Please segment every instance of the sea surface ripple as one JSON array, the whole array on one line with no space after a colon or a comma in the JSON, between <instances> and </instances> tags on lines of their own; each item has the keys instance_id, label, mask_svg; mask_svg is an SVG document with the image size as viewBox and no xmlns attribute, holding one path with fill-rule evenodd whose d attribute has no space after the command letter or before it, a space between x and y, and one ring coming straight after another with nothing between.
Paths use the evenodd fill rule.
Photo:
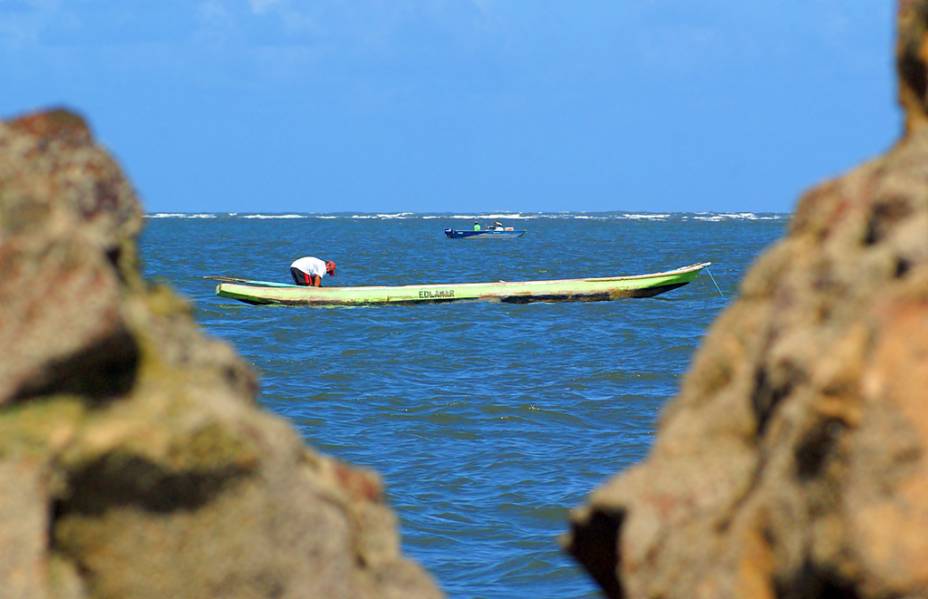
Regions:
<instances>
[{"instance_id":1,"label":"sea surface ripple","mask_svg":"<svg viewBox=\"0 0 928 599\"><path fill-rule=\"evenodd\" d=\"M528 230L524 238L508 241L447 240L443 227L469 228L473 218L495 219L501 215L383 214L149 214L141 242L147 277L168 281L195 302L198 321L212 334L229 341L261 375L260 403L291 422L311 445L348 462L376 469L384 477L392 506L400 516L405 553L422 562L451 597L597 597L590 579L560 550L556 537L566 531L567 512L610 476L642 459L650 447L661 408L674 393L706 328L737 292L738 281L761 250L784 233L787 215L742 213L663 214L615 213L502 214L507 224ZM655 298L611 302L511 305L484 302L353 308L255 307L214 296L214 283L201 277L213 273L289 283L289 262L306 254L337 261L337 276L324 283L338 286L545 279L649 273L707 260L724 296L704 274L693 283Z\"/></svg>"}]
</instances>

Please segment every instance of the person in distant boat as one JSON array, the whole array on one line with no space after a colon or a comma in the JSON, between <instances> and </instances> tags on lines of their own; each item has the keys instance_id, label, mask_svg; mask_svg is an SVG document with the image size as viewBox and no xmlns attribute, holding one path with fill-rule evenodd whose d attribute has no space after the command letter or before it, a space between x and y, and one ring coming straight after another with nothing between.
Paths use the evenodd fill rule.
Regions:
<instances>
[{"instance_id":1,"label":"person in distant boat","mask_svg":"<svg viewBox=\"0 0 928 599\"><path fill-rule=\"evenodd\" d=\"M329 260L325 261L315 257L308 256L297 259L291 264L290 269L291 274L294 280L297 285L320 287L322 286L321 281L325 275L335 276L336 265L334 261Z\"/></svg>"},{"instance_id":2,"label":"person in distant boat","mask_svg":"<svg viewBox=\"0 0 928 599\"><path fill-rule=\"evenodd\" d=\"M505 230L505 228L503 224L499 221L495 221L494 224L494 229L500 231Z\"/></svg>"},{"instance_id":3,"label":"person in distant boat","mask_svg":"<svg viewBox=\"0 0 928 599\"><path fill-rule=\"evenodd\" d=\"M480 231L481 229L481 225L478 223L480 222L474 222L473 226L473 230L476 231Z\"/></svg>"}]
</instances>

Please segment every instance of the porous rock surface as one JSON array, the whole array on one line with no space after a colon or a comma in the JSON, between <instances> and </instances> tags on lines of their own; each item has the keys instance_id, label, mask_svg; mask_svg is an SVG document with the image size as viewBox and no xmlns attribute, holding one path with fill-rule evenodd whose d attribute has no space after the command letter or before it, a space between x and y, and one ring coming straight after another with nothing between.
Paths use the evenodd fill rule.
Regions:
<instances>
[{"instance_id":1,"label":"porous rock surface","mask_svg":"<svg viewBox=\"0 0 928 599\"><path fill-rule=\"evenodd\" d=\"M908 0L900 3L898 57L901 103L906 113L906 134L887 154L806 193L797 207L787 236L759 259L742 282L740 296L712 326L679 392L662 416L655 444L647 460L594 491L586 505L573 511L566 546L612 598L893 598L928 597L928 119L928 0Z\"/></svg>"},{"instance_id":2,"label":"porous rock surface","mask_svg":"<svg viewBox=\"0 0 928 599\"><path fill-rule=\"evenodd\" d=\"M380 481L373 473L349 467L306 448L290 426L256 407L256 376L229 347L198 332L188 305L168 289L141 280L134 241L142 225L142 211L132 189L114 161L95 143L83 119L62 109L0 122L0 524L0 596L7 599L160 598L312 598L439 598L440 592L423 570L400 554L394 514L384 505Z\"/></svg>"}]
</instances>

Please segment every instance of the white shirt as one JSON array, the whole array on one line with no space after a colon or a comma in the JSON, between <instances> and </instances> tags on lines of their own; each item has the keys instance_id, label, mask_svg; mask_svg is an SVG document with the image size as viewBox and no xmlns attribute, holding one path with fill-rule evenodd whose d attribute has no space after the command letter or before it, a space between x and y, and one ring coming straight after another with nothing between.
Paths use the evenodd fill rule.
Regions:
<instances>
[{"instance_id":1,"label":"white shirt","mask_svg":"<svg viewBox=\"0 0 928 599\"><path fill-rule=\"evenodd\" d=\"M326 265L324 261L314 257L308 256L297 259L291 264L291 268L295 268L311 276L326 277Z\"/></svg>"}]
</instances>

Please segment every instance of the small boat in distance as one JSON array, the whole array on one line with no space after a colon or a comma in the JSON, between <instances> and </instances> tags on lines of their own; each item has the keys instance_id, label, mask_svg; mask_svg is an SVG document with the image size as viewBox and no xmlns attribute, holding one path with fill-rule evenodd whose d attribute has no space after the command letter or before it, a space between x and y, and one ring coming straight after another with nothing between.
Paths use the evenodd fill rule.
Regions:
<instances>
[{"instance_id":1,"label":"small boat in distance","mask_svg":"<svg viewBox=\"0 0 928 599\"><path fill-rule=\"evenodd\" d=\"M205 277L220 281L216 289L216 295L252 304L274 304L319 306L385 304L436 303L467 300L476 300L512 303L577 301L604 301L626 298L654 296L685 285L694 280L702 270L712 263L704 262L664 272L638 275L592 278L509 282L501 281L497 282L388 286L336 287L310 287L218 276Z\"/></svg>"},{"instance_id":2,"label":"small boat in distance","mask_svg":"<svg viewBox=\"0 0 928 599\"><path fill-rule=\"evenodd\" d=\"M447 228L443 231L447 237L451 239L512 239L521 237L527 232L524 230L518 230L511 227L503 229L496 228L475 230L458 230L451 228Z\"/></svg>"}]
</instances>

